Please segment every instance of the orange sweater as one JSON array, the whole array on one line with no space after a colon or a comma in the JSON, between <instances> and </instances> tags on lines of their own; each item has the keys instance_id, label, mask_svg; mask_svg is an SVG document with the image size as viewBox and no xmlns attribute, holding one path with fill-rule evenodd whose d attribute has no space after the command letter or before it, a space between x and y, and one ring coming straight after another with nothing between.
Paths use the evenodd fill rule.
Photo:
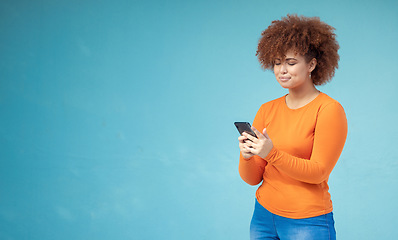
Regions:
<instances>
[{"instance_id":1,"label":"orange sweater","mask_svg":"<svg viewBox=\"0 0 398 240\"><path fill-rule=\"evenodd\" d=\"M333 211L332 203L327 182L330 174L336 163L343 149L347 134L347 122L344 110L338 102L321 92L313 101L298 109L289 109L285 102L285 96L266 103L261 106L254 119L253 126L261 132L265 127L274 147L264 160L257 155L245 160L240 154L239 171L242 179L250 185L256 185L263 181L256 193L256 197L259 203L271 212L280 216L297 219L318 216Z\"/></svg>"}]
</instances>

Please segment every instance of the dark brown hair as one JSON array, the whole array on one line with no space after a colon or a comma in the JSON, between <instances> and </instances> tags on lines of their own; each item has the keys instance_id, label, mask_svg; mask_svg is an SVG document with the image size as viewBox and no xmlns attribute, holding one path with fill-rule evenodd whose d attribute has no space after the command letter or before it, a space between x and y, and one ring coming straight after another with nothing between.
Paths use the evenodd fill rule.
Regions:
<instances>
[{"instance_id":1,"label":"dark brown hair","mask_svg":"<svg viewBox=\"0 0 398 240\"><path fill-rule=\"evenodd\" d=\"M336 36L334 32L335 28L323 22L317 17L308 17L293 15L288 15L280 20L273 21L269 27L261 34L256 55L261 64L262 68L272 70L275 58L284 57L289 50L292 50L299 54L303 55L308 62L314 58L318 61L316 67L311 73L311 77L315 85L321 85L331 80L338 66L339 57L338 53L339 45L335 38Z\"/></svg>"}]
</instances>

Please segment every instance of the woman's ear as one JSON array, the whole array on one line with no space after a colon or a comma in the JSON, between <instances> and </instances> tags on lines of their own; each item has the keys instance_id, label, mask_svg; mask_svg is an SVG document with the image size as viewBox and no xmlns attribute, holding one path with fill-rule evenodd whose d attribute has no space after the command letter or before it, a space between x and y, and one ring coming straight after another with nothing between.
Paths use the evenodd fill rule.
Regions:
<instances>
[{"instance_id":1,"label":"woman's ear","mask_svg":"<svg viewBox=\"0 0 398 240\"><path fill-rule=\"evenodd\" d=\"M316 58L314 58L310 61L309 66L310 68L309 69L310 73L314 70L317 64L317 62Z\"/></svg>"}]
</instances>

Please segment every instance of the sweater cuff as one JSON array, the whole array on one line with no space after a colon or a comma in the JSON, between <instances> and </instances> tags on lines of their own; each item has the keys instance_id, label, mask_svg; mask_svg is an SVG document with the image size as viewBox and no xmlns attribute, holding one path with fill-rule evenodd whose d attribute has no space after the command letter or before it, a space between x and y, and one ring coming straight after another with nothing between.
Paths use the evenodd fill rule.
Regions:
<instances>
[{"instance_id":1,"label":"sweater cuff","mask_svg":"<svg viewBox=\"0 0 398 240\"><path fill-rule=\"evenodd\" d=\"M263 159L265 160L269 163L273 163L275 160L275 156L277 153L277 149L274 147L273 147L266 157Z\"/></svg>"},{"instance_id":2,"label":"sweater cuff","mask_svg":"<svg viewBox=\"0 0 398 240\"><path fill-rule=\"evenodd\" d=\"M244 158L242 154L240 152L240 159L246 161L248 161L254 158L254 156L253 156L249 158Z\"/></svg>"}]
</instances>

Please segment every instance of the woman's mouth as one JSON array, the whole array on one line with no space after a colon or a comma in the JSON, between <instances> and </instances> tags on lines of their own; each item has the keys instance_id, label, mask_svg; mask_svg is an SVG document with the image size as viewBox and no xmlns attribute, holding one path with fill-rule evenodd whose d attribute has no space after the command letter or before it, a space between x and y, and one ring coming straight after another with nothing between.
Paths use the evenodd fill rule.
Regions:
<instances>
[{"instance_id":1,"label":"woman's mouth","mask_svg":"<svg viewBox=\"0 0 398 240\"><path fill-rule=\"evenodd\" d=\"M281 82L285 82L290 80L290 77L279 77L279 78Z\"/></svg>"}]
</instances>

